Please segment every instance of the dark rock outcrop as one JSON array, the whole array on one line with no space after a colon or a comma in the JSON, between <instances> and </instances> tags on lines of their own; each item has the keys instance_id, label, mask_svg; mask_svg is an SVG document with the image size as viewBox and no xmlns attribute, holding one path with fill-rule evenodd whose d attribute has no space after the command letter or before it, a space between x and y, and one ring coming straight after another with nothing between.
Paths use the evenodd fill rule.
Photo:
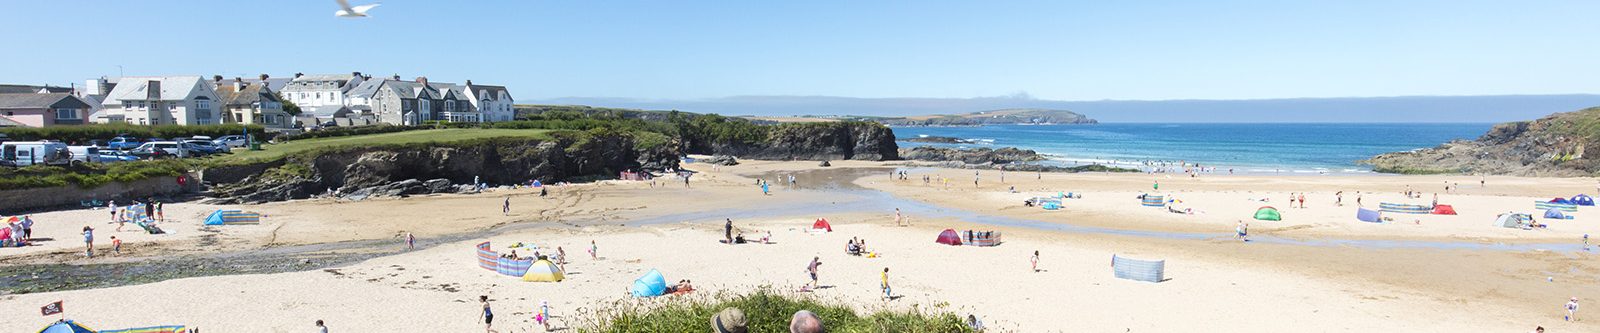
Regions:
<instances>
[{"instance_id":1,"label":"dark rock outcrop","mask_svg":"<svg viewBox=\"0 0 1600 333\"><path fill-rule=\"evenodd\" d=\"M995 149L985 148L967 149L932 147L900 148L900 155L903 159L910 160L939 162L954 161L969 164L1006 164L1016 162L1031 162L1045 159L1032 150L1026 150L1010 147Z\"/></svg>"},{"instance_id":2,"label":"dark rock outcrop","mask_svg":"<svg viewBox=\"0 0 1600 333\"><path fill-rule=\"evenodd\" d=\"M738 165L739 164L735 158L731 156L725 155L716 155L709 157L702 161L707 164L726 166Z\"/></svg>"},{"instance_id":3,"label":"dark rock outcrop","mask_svg":"<svg viewBox=\"0 0 1600 333\"><path fill-rule=\"evenodd\" d=\"M1482 174L1567 177L1595 175L1600 172L1600 150L1595 144L1600 138L1600 108L1591 108L1573 112L1559 113L1536 120L1498 124L1478 139L1470 141L1462 140L1446 143L1438 147L1383 154L1360 162L1373 166L1377 172L1416 174Z\"/></svg>"},{"instance_id":4,"label":"dark rock outcrop","mask_svg":"<svg viewBox=\"0 0 1600 333\"><path fill-rule=\"evenodd\" d=\"M390 196L433 193L452 193L476 188L453 184L471 184L474 180L492 184L508 184L539 180L546 182L611 178L626 170L658 171L662 168L677 168L679 155L670 150L636 149L631 137L626 135L594 135L584 136L558 135L556 139L503 138L452 144L358 147L313 155L298 155L276 162L277 166L232 182L205 180L215 185L211 192L215 203L256 203L308 198L316 195L331 194L346 197ZM208 170L208 174L235 175L240 173L226 169L258 170L258 165L243 165Z\"/></svg>"},{"instance_id":5,"label":"dark rock outcrop","mask_svg":"<svg viewBox=\"0 0 1600 333\"><path fill-rule=\"evenodd\" d=\"M776 125L769 128L763 140L753 143L711 144L709 151L704 153L735 156L746 159L775 160L900 160L893 130L880 124L857 122L832 122L828 123L807 123Z\"/></svg>"}]
</instances>

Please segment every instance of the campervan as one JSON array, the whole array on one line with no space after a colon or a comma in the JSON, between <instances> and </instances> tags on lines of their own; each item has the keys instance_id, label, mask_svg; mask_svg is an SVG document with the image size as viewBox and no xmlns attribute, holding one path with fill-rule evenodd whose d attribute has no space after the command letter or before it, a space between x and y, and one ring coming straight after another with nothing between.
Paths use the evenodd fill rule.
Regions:
<instances>
[{"instance_id":1,"label":"campervan","mask_svg":"<svg viewBox=\"0 0 1600 333\"><path fill-rule=\"evenodd\" d=\"M0 144L0 160L5 160L16 166L26 166L39 164L50 165L65 165L71 163L73 155L65 143L50 141L11 141Z\"/></svg>"}]
</instances>

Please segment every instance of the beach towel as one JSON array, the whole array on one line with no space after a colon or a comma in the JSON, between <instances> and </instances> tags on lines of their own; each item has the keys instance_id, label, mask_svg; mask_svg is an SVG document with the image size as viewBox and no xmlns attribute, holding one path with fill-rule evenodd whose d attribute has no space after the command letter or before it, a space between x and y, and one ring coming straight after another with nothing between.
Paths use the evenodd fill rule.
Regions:
<instances>
[{"instance_id":1,"label":"beach towel","mask_svg":"<svg viewBox=\"0 0 1600 333\"><path fill-rule=\"evenodd\" d=\"M110 330L100 330L99 333L187 333L188 331L184 325L169 325L167 326L160 326L137 328Z\"/></svg>"}]
</instances>

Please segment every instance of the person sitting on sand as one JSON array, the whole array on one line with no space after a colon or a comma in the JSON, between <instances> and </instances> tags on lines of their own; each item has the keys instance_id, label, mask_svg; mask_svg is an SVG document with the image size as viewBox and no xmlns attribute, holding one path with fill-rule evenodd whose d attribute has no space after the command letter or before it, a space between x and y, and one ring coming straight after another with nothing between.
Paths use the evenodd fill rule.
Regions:
<instances>
[{"instance_id":1,"label":"person sitting on sand","mask_svg":"<svg viewBox=\"0 0 1600 333\"><path fill-rule=\"evenodd\" d=\"M771 240L772 236L771 231L766 231L764 236L761 239L761 243L766 244L772 244Z\"/></svg>"},{"instance_id":2,"label":"person sitting on sand","mask_svg":"<svg viewBox=\"0 0 1600 333\"><path fill-rule=\"evenodd\" d=\"M847 253L851 255L860 255L861 253L860 249L858 245L854 239L847 242Z\"/></svg>"}]
</instances>

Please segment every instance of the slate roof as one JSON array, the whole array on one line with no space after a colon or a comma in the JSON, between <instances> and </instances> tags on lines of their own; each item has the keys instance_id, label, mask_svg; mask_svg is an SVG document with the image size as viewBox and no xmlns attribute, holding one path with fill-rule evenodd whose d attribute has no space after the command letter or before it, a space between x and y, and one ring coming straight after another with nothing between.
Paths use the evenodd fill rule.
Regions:
<instances>
[{"instance_id":1,"label":"slate roof","mask_svg":"<svg viewBox=\"0 0 1600 333\"><path fill-rule=\"evenodd\" d=\"M67 87L41 86L12 84L0 84L0 93L37 93L42 89L47 89L49 93L70 93L74 89Z\"/></svg>"},{"instance_id":2,"label":"slate roof","mask_svg":"<svg viewBox=\"0 0 1600 333\"><path fill-rule=\"evenodd\" d=\"M0 109L42 109L55 107L65 99L71 99L74 108L90 108L87 103L67 93L48 93L44 94L36 93L4 93L0 95Z\"/></svg>"},{"instance_id":3,"label":"slate roof","mask_svg":"<svg viewBox=\"0 0 1600 333\"><path fill-rule=\"evenodd\" d=\"M165 77L122 77L120 82L107 96L105 102L128 100L147 100L148 81L160 81L159 100L184 100L197 85L205 80L199 76L167 76Z\"/></svg>"}]
</instances>

